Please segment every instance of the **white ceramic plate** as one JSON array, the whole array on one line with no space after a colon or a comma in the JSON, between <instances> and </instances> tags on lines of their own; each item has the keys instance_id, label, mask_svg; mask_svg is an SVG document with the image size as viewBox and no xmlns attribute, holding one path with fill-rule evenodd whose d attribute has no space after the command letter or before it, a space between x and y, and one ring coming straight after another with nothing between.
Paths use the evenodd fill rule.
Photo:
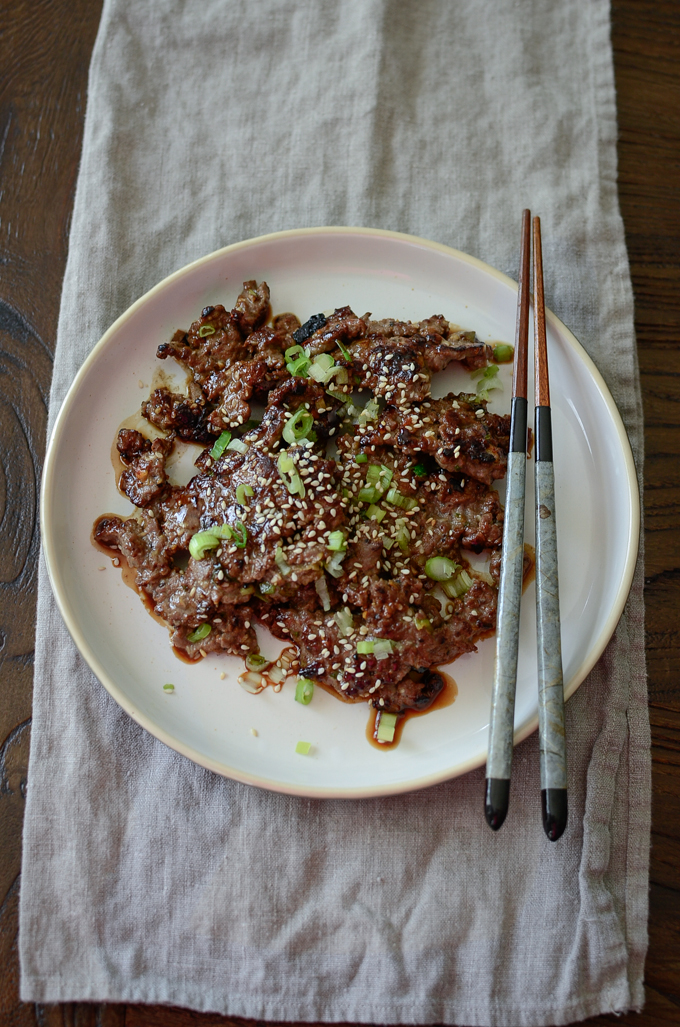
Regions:
<instances>
[{"instance_id":1,"label":"white ceramic plate","mask_svg":"<svg viewBox=\"0 0 680 1027\"><path fill-rule=\"evenodd\" d=\"M318 688L309 707L294 702L292 679L282 691L248 695L235 682L244 665L234 657L210 657L191 667L179 661L169 647L167 629L152 620L119 573L89 542L93 523L105 511L128 515L133 507L117 492L109 453L120 423L139 408L158 365L155 349L179 327L187 327L207 303L232 305L245 279L267 280L274 312L293 311L303 320L318 311L348 304L358 313L417 320L438 312L487 340L514 341L517 284L476 259L431 242L395 233L359 229L327 228L274 234L224 248L171 275L134 304L106 333L77 374L57 420L46 458L42 500L43 542L54 593L73 639L97 677L128 714L159 739L201 765L229 777L282 792L319 797L369 797L425 787L473 769L485 762L494 648L493 638L450 666L460 692L454 704L408 722L398 747L379 752L366 741L367 706L343 704ZM565 693L572 694L600 656L618 621L630 586L638 544L639 503L632 456L621 419L602 378L576 339L554 315L547 313L553 409ZM537 723L534 588L530 585L523 604L515 723L516 743L533 731ZM458 369L439 377L434 394L469 388L469 375ZM510 411L510 368L504 366L505 392L493 394L492 410ZM526 541L533 541L533 472L528 473ZM299 739L313 743L309 756L294 753ZM263 638L263 652L276 653L282 644ZM165 682L175 683L174 695L162 691Z\"/></svg>"}]
</instances>

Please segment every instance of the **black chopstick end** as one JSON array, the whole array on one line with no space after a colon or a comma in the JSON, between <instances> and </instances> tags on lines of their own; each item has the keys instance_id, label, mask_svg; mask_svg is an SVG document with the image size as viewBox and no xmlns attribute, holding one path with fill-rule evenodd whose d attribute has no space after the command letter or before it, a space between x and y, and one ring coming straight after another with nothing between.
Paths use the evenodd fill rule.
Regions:
<instances>
[{"instance_id":1,"label":"black chopstick end","mask_svg":"<svg viewBox=\"0 0 680 1027\"><path fill-rule=\"evenodd\" d=\"M508 811L510 784L510 779L492 779L486 779L485 804L485 815L488 825L495 831L499 830L505 820Z\"/></svg>"},{"instance_id":2,"label":"black chopstick end","mask_svg":"<svg viewBox=\"0 0 680 1027\"><path fill-rule=\"evenodd\" d=\"M543 824L546 835L552 841L557 841L563 833L567 825L568 813L567 790L562 788L550 788L541 790Z\"/></svg>"}]
</instances>

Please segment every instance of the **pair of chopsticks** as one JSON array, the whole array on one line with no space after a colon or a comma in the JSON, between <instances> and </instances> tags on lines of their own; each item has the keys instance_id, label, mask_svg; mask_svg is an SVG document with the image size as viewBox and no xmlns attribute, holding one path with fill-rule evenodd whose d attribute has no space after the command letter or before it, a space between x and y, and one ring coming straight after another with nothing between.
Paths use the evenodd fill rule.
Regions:
<instances>
[{"instance_id":1,"label":"pair of chopsticks","mask_svg":"<svg viewBox=\"0 0 680 1027\"><path fill-rule=\"evenodd\" d=\"M567 789L563 686L558 585L553 458L540 222L536 216L533 220L534 263L535 457L536 579L537 645L540 767L543 825L549 840L556 841L562 834L567 824ZM530 280L531 217L528 209L522 215L521 247L507 487L497 619L496 650L486 777L485 816L493 830L499 830L508 812L513 744L520 608L523 582L525 482L527 455L527 363Z\"/></svg>"}]
</instances>

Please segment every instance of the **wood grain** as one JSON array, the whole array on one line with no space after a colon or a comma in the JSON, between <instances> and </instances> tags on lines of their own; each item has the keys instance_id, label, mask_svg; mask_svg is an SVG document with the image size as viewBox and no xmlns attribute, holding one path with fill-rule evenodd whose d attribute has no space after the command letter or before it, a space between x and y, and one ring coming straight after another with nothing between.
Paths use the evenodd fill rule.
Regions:
<instances>
[{"instance_id":1,"label":"wood grain","mask_svg":"<svg viewBox=\"0 0 680 1027\"><path fill-rule=\"evenodd\" d=\"M37 485L42 461L51 362L81 143L88 65L101 11L101 0L0 0L0 413L0 947L0 1027L178 1027L247 1024L243 1021L161 1007L77 1004L33 1006L18 1001L17 917L20 862L20 831L26 787L31 704L37 553ZM636 323L646 428L645 509L647 650L653 749L653 837L651 868L650 946L646 969L647 1006L641 1015L602 1016L588 1023L657 1027L680 1023L680 515L680 188L680 5L674 0L613 0L613 34L619 117L619 187L636 303Z\"/></svg>"}]
</instances>

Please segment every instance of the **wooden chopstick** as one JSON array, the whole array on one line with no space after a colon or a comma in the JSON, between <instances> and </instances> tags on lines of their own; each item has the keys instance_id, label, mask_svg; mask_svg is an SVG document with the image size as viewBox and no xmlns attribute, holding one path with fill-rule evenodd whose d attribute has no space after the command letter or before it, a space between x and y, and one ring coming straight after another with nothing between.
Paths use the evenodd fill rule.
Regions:
<instances>
[{"instance_id":1,"label":"wooden chopstick","mask_svg":"<svg viewBox=\"0 0 680 1027\"><path fill-rule=\"evenodd\" d=\"M562 662L558 578L552 434L545 313L540 219L536 216L533 220L534 266L535 429L535 513L536 535L536 587L539 737L542 810L544 829L549 839L555 841L562 835L567 823L567 781Z\"/></svg>"},{"instance_id":2,"label":"wooden chopstick","mask_svg":"<svg viewBox=\"0 0 680 1027\"><path fill-rule=\"evenodd\" d=\"M496 650L486 773L485 814L489 826L497 831L504 822L508 810L513 743L520 607L523 581L525 485L527 454L527 364L530 273L531 221L529 210L524 210L522 217L519 281L514 364L510 438L507 468L507 485L497 617Z\"/></svg>"}]
</instances>

